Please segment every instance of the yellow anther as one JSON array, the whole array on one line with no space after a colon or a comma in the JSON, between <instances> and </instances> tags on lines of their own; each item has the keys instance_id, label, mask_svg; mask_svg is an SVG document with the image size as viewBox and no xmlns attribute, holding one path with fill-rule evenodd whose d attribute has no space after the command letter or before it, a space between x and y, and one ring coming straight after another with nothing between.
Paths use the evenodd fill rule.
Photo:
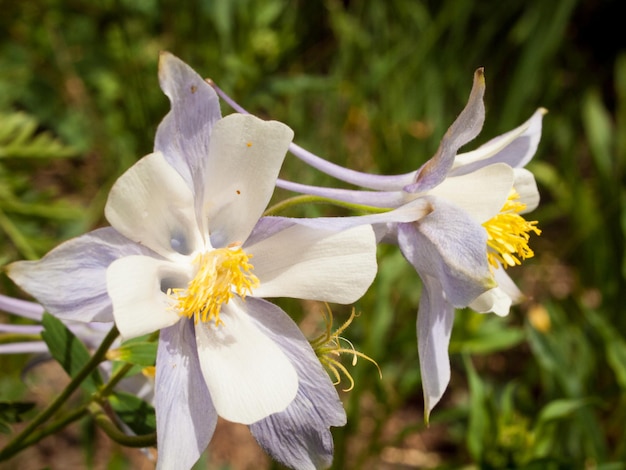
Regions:
<instances>
[{"instance_id":1,"label":"yellow anther","mask_svg":"<svg viewBox=\"0 0 626 470\"><path fill-rule=\"evenodd\" d=\"M488 259L489 263L494 269L501 265L505 267L519 265L522 260L533 257L534 253L528 244L531 231L540 236L541 230L536 226L538 221L526 221L519 213L525 209L526 205L518 201L519 195L513 188L500 212L482 225L487 230Z\"/></svg>"},{"instance_id":2,"label":"yellow anther","mask_svg":"<svg viewBox=\"0 0 626 470\"><path fill-rule=\"evenodd\" d=\"M258 278L252 273L253 265L249 262L251 255L246 254L241 247L237 245L213 250L199 254L194 260L197 270L195 277L191 280L186 288L171 289L168 293L175 301L174 307L180 315L189 318L194 318L195 322L206 322L213 321L217 326L223 323L219 316L222 304L227 304L235 294L244 298L254 290L259 284Z\"/></svg>"}]
</instances>

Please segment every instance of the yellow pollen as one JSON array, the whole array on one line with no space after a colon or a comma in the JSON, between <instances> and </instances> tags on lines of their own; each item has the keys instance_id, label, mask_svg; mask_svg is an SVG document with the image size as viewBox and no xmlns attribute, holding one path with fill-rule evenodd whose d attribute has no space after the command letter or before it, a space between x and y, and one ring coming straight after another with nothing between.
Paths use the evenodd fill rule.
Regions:
<instances>
[{"instance_id":1,"label":"yellow pollen","mask_svg":"<svg viewBox=\"0 0 626 470\"><path fill-rule=\"evenodd\" d=\"M217 326L223 323L219 316L222 304L226 304L236 294L243 298L259 286L259 279L252 273L253 265L249 262L251 255L246 254L240 246L236 245L213 250L199 254L193 261L198 268L196 275L189 283L186 288L179 288L171 289L168 293L176 302L174 307L181 316L194 319L196 323L213 321Z\"/></svg>"},{"instance_id":2,"label":"yellow pollen","mask_svg":"<svg viewBox=\"0 0 626 470\"><path fill-rule=\"evenodd\" d=\"M540 236L541 230L536 226L538 221L526 221L519 213L525 209L526 205L518 201L519 195L513 188L500 212L482 225L487 230L488 259L489 263L494 269L501 265L505 267L519 265L522 260L533 257L534 253L528 245L531 231Z\"/></svg>"}]
</instances>

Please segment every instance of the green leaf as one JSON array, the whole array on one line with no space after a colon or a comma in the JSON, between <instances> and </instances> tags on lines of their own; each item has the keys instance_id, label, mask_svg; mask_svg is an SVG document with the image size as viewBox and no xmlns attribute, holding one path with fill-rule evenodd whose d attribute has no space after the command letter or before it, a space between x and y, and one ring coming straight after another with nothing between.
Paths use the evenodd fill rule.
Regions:
<instances>
[{"instance_id":1,"label":"green leaf","mask_svg":"<svg viewBox=\"0 0 626 470\"><path fill-rule=\"evenodd\" d=\"M117 349L110 351L108 357L113 360L126 362L144 367L151 366L155 364L157 348L157 342L136 342L134 343L125 343Z\"/></svg>"},{"instance_id":2,"label":"green leaf","mask_svg":"<svg viewBox=\"0 0 626 470\"><path fill-rule=\"evenodd\" d=\"M156 430L156 420L154 408L143 400L133 395L123 392L117 392L109 397L109 402L111 406L120 419L133 430L136 434L140 435L152 433Z\"/></svg>"},{"instance_id":3,"label":"green leaf","mask_svg":"<svg viewBox=\"0 0 626 470\"><path fill-rule=\"evenodd\" d=\"M70 377L74 377L87 363L90 359L90 353L84 344L59 320L48 313L44 313L42 321L44 329L41 335L54 359L60 364ZM96 369L85 380L81 385L86 391L92 393L96 392L103 382L101 377Z\"/></svg>"},{"instance_id":4,"label":"green leaf","mask_svg":"<svg viewBox=\"0 0 626 470\"><path fill-rule=\"evenodd\" d=\"M77 153L75 149L65 145L46 132L41 133L37 133L37 129L39 125L35 118L22 112L17 112L10 114L0 114L0 158L60 158L73 156Z\"/></svg>"},{"instance_id":5,"label":"green leaf","mask_svg":"<svg viewBox=\"0 0 626 470\"><path fill-rule=\"evenodd\" d=\"M7 424L22 422L23 420L22 415L30 411L35 407L35 403L29 402L0 402L0 432L7 434L10 432L10 428Z\"/></svg>"},{"instance_id":6,"label":"green leaf","mask_svg":"<svg viewBox=\"0 0 626 470\"><path fill-rule=\"evenodd\" d=\"M488 438L490 426L490 421L489 412L486 406L487 395L487 391L484 383L479 376L473 366L471 359L468 355L464 354L463 360L467 373L470 395L469 418L467 438L467 445L470 452L475 459L479 460L484 451L484 444L490 440Z\"/></svg>"},{"instance_id":7,"label":"green leaf","mask_svg":"<svg viewBox=\"0 0 626 470\"><path fill-rule=\"evenodd\" d=\"M563 399L555 400L547 404L540 412L537 425L545 424L550 421L558 420L570 417L575 412L591 404L592 400L587 398L583 399Z\"/></svg>"}]
</instances>

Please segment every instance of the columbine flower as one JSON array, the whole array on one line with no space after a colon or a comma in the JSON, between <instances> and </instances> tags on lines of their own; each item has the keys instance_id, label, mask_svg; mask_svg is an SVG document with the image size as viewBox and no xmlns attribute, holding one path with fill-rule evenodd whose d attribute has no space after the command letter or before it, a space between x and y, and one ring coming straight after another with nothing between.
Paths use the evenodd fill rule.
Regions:
<instances>
[{"instance_id":1,"label":"columbine flower","mask_svg":"<svg viewBox=\"0 0 626 470\"><path fill-rule=\"evenodd\" d=\"M192 69L170 54L163 53L158 67L161 86L173 106L158 128L154 153L144 157L119 178L109 193L105 214L112 227L100 229L62 244L38 262L17 262L8 267L9 276L56 316L86 321L114 319L123 338L132 338L160 329L155 387L159 468L190 468L209 443L219 415L228 420L249 425L254 436L274 458L297 469L328 466L332 458L332 439L328 427L345 425L345 414L333 385L306 339L285 312L260 297L285 296L350 304L364 293L376 273L375 240L371 227L363 226L341 232L316 225L257 223L271 197L275 181L293 133L286 125L237 114L221 119L217 94Z\"/></svg>"},{"instance_id":2,"label":"columbine flower","mask_svg":"<svg viewBox=\"0 0 626 470\"><path fill-rule=\"evenodd\" d=\"M322 159L294 144L290 148L293 154L308 164L345 182L372 190L350 190L310 186L279 180L277 186L294 191L351 203L395 210L384 215L388 221L379 223L365 217L362 222L373 223L379 240L398 244L403 254L420 275L424 287L418 313L417 328L419 353L425 400L426 418L443 394L450 378L448 348L453 322L454 309L469 306L480 312L490 311L506 316L512 303L521 299L521 293L500 266L510 264L532 255L527 243L530 232L540 233L533 222L526 222L520 215L537 207L539 196L533 175L523 168L534 155L540 138L543 109L539 109L529 120L517 128L493 139L472 152L456 155L459 149L478 135L484 122L483 94L485 89L483 69L475 72L473 87L467 105L446 133L436 154L418 170L404 175L371 175L344 168ZM420 201L432 208L430 213L411 220L388 220L403 208ZM359 217L338 220L345 227L360 223Z\"/></svg>"}]
</instances>

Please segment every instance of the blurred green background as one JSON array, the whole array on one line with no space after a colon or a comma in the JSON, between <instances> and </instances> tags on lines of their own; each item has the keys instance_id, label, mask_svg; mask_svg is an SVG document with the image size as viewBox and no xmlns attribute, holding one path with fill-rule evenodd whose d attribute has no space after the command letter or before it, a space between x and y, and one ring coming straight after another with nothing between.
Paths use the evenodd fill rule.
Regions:
<instances>
[{"instance_id":1,"label":"blurred green background","mask_svg":"<svg viewBox=\"0 0 626 470\"><path fill-rule=\"evenodd\" d=\"M482 134L467 150L522 123L540 106L548 108L541 145L529 168L535 173L542 197L541 207L532 214L544 233L531 241L537 256L510 272L528 298L505 318L459 311L451 343L452 377L450 387L425 428L415 335L415 320L419 294L419 279L394 247L380 247L380 276L356 308L363 313L346 333L359 350L377 360L383 372L382 382L373 366L363 361L353 368L356 388L342 395L349 417L348 426L335 430L335 469L486 468L580 468L612 470L626 468L626 266L624 235L626 228L626 41L618 1L586 0L435 1L141 0L37 0L25 2L0 1L0 263L40 257L59 242L103 224L103 207L110 184L130 165L151 150L156 127L170 106L158 86L156 68L159 50L170 50L206 77L210 77L251 112L290 124L300 145L328 159L359 170L392 174L414 170L435 152L441 137L466 102L475 68L485 66L487 119ZM217 438L197 468L260 468L271 463L247 463L242 454L259 452L238 432L231 441ZM87 468L136 468L143 455L123 453L115 446L96 459L90 451L105 439L86 431L71 442ZM2 400L26 392L14 383L25 358L0 358ZM303 183L337 184L288 156L282 174ZM285 301L284 307L300 319L312 306ZM0 286L3 293L23 296L3 275ZM336 210L318 206L301 215L342 214ZM346 320L350 309L333 307L338 323Z\"/></svg>"}]
</instances>

